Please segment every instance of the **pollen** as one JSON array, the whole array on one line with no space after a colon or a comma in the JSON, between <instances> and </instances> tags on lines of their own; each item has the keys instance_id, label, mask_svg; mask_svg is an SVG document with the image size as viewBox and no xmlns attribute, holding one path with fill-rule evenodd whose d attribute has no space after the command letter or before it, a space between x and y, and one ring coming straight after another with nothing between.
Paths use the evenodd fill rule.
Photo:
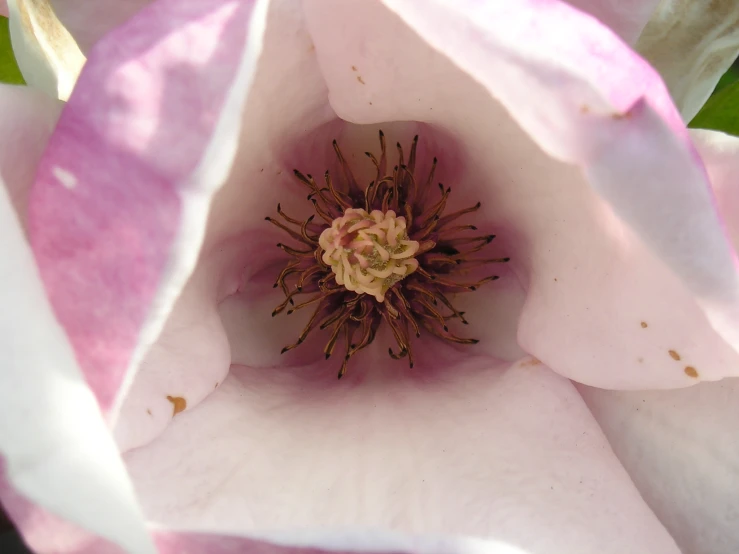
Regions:
<instances>
[{"instance_id":1,"label":"pollen","mask_svg":"<svg viewBox=\"0 0 739 554\"><path fill-rule=\"evenodd\" d=\"M419 265L414 257L420 246L417 241L409 240L405 218L396 216L395 212L390 210L385 213L379 210L374 210L370 213L361 209L347 209L343 216L335 219L330 227L325 229L319 237L319 244L324 251L322 258L324 263L331 266L336 282L348 290L373 295L378 302L383 302L388 289L417 269Z\"/></svg>"},{"instance_id":2,"label":"pollen","mask_svg":"<svg viewBox=\"0 0 739 554\"><path fill-rule=\"evenodd\" d=\"M325 331L327 335L324 351L326 359L330 359L338 348L344 352L338 375L339 379L345 374L350 359L374 342L379 326L387 326L397 344L397 349L389 348L389 356L394 359L407 358L410 368L414 366L413 339L425 334L447 342L462 345L478 344L477 339L458 336L449 325L455 322L468 325L463 312L456 309L452 301L456 295L475 291L499 276L486 274L486 266L508 262L509 258L491 258L480 255L496 235L474 233L478 228L471 224L460 224L459 220L480 210L480 203L447 214L446 206L452 189L434 181L437 159L433 161L425 179L417 180L416 173L418 136L414 137L407 160L401 145L397 144L397 164L390 167L384 133L379 132L380 154L364 153L376 170L375 179L363 187L357 182L336 140L333 145L342 177L335 180L327 170L320 184L313 176L294 170L295 176L308 190L314 213L302 221L288 215L277 205L278 218L264 218L286 233L292 244L277 244L290 258L274 284L284 292L285 300L272 311L273 317L284 312L288 315L307 308L312 309L312 314L296 342L282 348L283 353L300 346L311 332Z\"/></svg>"}]
</instances>

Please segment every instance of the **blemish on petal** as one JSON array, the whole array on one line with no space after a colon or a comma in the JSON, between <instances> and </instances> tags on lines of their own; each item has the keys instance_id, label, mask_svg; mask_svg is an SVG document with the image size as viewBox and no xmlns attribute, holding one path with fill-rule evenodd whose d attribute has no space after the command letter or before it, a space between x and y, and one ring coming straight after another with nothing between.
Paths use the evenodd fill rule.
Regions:
<instances>
[{"instance_id":1,"label":"blemish on petal","mask_svg":"<svg viewBox=\"0 0 739 554\"><path fill-rule=\"evenodd\" d=\"M530 359L525 360L520 363L520 367L530 367L535 366L542 365L541 361L535 357L528 358Z\"/></svg>"},{"instance_id":2,"label":"blemish on petal","mask_svg":"<svg viewBox=\"0 0 739 554\"><path fill-rule=\"evenodd\" d=\"M644 360L643 357L640 357L637 359L638 363L643 363Z\"/></svg>"},{"instance_id":3,"label":"blemish on petal","mask_svg":"<svg viewBox=\"0 0 739 554\"><path fill-rule=\"evenodd\" d=\"M352 64L351 69L356 72L357 71L357 67L353 65Z\"/></svg>"},{"instance_id":4,"label":"blemish on petal","mask_svg":"<svg viewBox=\"0 0 739 554\"><path fill-rule=\"evenodd\" d=\"M78 183L77 179L74 174L60 167L56 166L51 170L53 174L58 180L66 189L71 190L75 188Z\"/></svg>"},{"instance_id":5,"label":"blemish on petal","mask_svg":"<svg viewBox=\"0 0 739 554\"><path fill-rule=\"evenodd\" d=\"M590 108L588 105L584 104L582 106L581 104L580 111L581 113L586 114L590 112Z\"/></svg>"},{"instance_id":6,"label":"blemish on petal","mask_svg":"<svg viewBox=\"0 0 739 554\"><path fill-rule=\"evenodd\" d=\"M669 350L668 352L671 358L677 361L679 361L681 358L679 354L674 350Z\"/></svg>"},{"instance_id":7,"label":"blemish on petal","mask_svg":"<svg viewBox=\"0 0 739 554\"><path fill-rule=\"evenodd\" d=\"M358 82L364 85L365 85L365 83L361 76L358 75L357 78Z\"/></svg>"},{"instance_id":8,"label":"blemish on petal","mask_svg":"<svg viewBox=\"0 0 739 554\"><path fill-rule=\"evenodd\" d=\"M694 367L690 366L686 366L684 370L685 374L690 377L693 378L698 378L699 375L697 371Z\"/></svg>"},{"instance_id":9,"label":"blemish on petal","mask_svg":"<svg viewBox=\"0 0 739 554\"><path fill-rule=\"evenodd\" d=\"M216 382L215 385L214 389L215 387L216 389L219 385L219 382Z\"/></svg>"},{"instance_id":10,"label":"blemish on petal","mask_svg":"<svg viewBox=\"0 0 739 554\"><path fill-rule=\"evenodd\" d=\"M151 416L152 414L151 410L149 409L145 410L147 411L147 414Z\"/></svg>"},{"instance_id":11,"label":"blemish on petal","mask_svg":"<svg viewBox=\"0 0 739 554\"><path fill-rule=\"evenodd\" d=\"M648 326L647 322L643 321L640 324L642 328L647 328Z\"/></svg>"},{"instance_id":12,"label":"blemish on petal","mask_svg":"<svg viewBox=\"0 0 739 554\"><path fill-rule=\"evenodd\" d=\"M628 119L632 117L632 112L628 111L624 113L620 113L616 112L611 114L612 119L617 120L619 120Z\"/></svg>"},{"instance_id":13,"label":"blemish on petal","mask_svg":"<svg viewBox=\"0 0 739 554\"><path fill-rule=\"evenodd\" d=\"M173 417L186 409L187 405L186 399L182 397L167 396L166 398L173 404Z\"/></svg>"}]
</instances>

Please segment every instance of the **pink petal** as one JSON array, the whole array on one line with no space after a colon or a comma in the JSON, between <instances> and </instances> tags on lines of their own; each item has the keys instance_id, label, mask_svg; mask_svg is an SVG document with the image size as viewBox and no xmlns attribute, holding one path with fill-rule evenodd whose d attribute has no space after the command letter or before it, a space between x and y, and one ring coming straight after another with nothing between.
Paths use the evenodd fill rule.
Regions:
<instances>
[{"instance_id":1,"label":"pink petal","mask_svg":"<svg viewBox=\"0 0 739 554\"><path fill-rule=\"evenodd\" d=\"M660 0L566 0L569 4L597 18L605 25L609 27L626 42L633 45L637 40Z\"/></svg>"},{"instance_id":2,"label":"pink petal","mask_svg":"<svg viewBox=\"0 0 739 554\"><path fill-rule=\"evenodd\" d=\"M491 226L509 247L513 268L528 291L518 335L523 348L568 377L605 388L683 387L696 382L670 354L670 349L699 370L700 379L716 379L739 372L738 356L714 331L694 299L698 291L705 306L713 298L718 309L731 308L736 289L733 260L711 200L706 178L684 134L681 122L656 74L600 25L557 2L486 3L484 14L467 2L415 12L414 3L391 4L432 44L442 35L446 41L438 48L487 86L487 91L421 41L400 20L374 3L351 8L338 1L309 6L308 19L334 108L341 117L360 124L391 120L421 120L457 139L458 163L445 151L440 152L440 164L457 163L454 185L478 193ZM635 228L677 271L670 271L614 211ZM519 125L556 157L582 165L583 171L546 156ZM715 311L708 313L714 326L728 335L732 332ZM518 121L518 125L492 96L491 92ZM592 191L593 186L610 201L611 206ZM328 24L337 17L343 21L341 26ZM652 104L638 100L644 94Z\"/></svg>"},{"instance_id":3,"label":"pink petal","mask_svg":"<svg viewBox=\"0 0 739 554\"><path fill-rule=\"evenodd\" d=\"M249 92L243 121L233 116L230 121L243 125L245 130L233 170L225 185L213 199L209 227L198 266L168 317L162 335L144 360L130 391L125 398L115 433L121 447L126 449L147 443L159 434L173 416L175 406L167 397L183 399L188 410L212 392L225 376L231 360L260 367L290 364L305 356L305 351L280 357L281 348L296 337L304 325L297 316L286 321L269 316L283 293L272 288L276 274L271 262L284 260L275 245L281 238L264 219L280 201L291 214L295 205L303 207L305 196L292 174L296 161L292 146L305 141L305 129L319 127L337 118L328 106L325 87L316 63L314 50L295 2L271 3L258 69ZM315 148L300 151L313 163L328 158L326 147L334 136L327 134L324 143L315 138ZM223 339L221 322L213 316L215 307L227 297L219 308L231 345L230 354ZM320 349L314 349L315 356L322 356Z\"/></svg>"},{"instance_id":4,"label":"pink petal","mask_svg":"<svg viewBox=\"0 0 739 554\"><path fill-rule=\"evenodd\" d=\"M59 116L63 104L38 91L19 86L0 85L0 177L4 182L15 211L25 227L25 223L29 191L36 171L36 167Z\"/></svg>"},{"instance_id":5,"label":"pink petal","mask_svg":"<svg viewBox=\"0 0 739 554\"><path fill-rule=\"evenodd\" d=\"M739 4L731 0L712 2L695 2L691 0L662 0L658 5L635 47L660 73L665 80L671 95L686 122L694 117L711 94L720 78L739 56Z\"/></svg>"},{"instance_id":6,"label":"pink petal","mask_svg":"<svg viewBox=\"0 0 739 554\"><path fill-rule=\"evenodd\" d=\"M75 363L74 354L62 329L53 316L31 252L4 187L0 181L0 234L3 238L0 260L0 301L4 315L0 322L0 349L3 353L3 369L0 373L0 465L5 477L0 484L0 500L14 519L22 509L28 517L34 517L34 510L23 508L30 502L93 533L98 534L132 551L145 553L153 551L121 459L100 414L98 406ZM43 527L24 528L27 522L15 520L26 533L38 532L40 537L27 536L29 541L42 540L48 529Z\"/></svg>"},{"instance_id":7,"label":"pink petal","mask_svg":"<svg viewBox=\"0 0 739 554\"><path fill-rule=\"evenodd\" d=\"M494 539L525 551L568 552L677 552L669 536L642 503L571 384L528 358L511 366L486 359L434 351L437 368L414 376L400 372L381 357L370 372L349 374L340 383L326 364L278 371L235 367L221 387L194 410L181 413L156 441L125 456L144 508L150 518L170 527L259 534L271 529L318 530L382 529L399 533L438 536L466 535Z\"/></svg>"},{"instance_id":8,"label":"pink petal","mask_svg":"<svg viewBox=\"0 0 739 554\"><path fill-rule=\"evenodd\" d=\"M83 52L87 53L99 39L107 33L125 22L137 12L152 2L151 0L97 0L90 2L83 0L50 0L53 10L65 26L73 35Z\"/></svg>"},{"instance_id":9,"label":"pink petal","mask_svg":"<svg viewBox=\"0 0 739 554\"><path fill-rule=\"evenodd\" d=\"M739 417L739 379L727 379L719 383L704 383L686 390L663 392L615 392L583 387L579 389L621 461L629 472L644 498L675 538L683 552L709 552L713 554L734 554L739 547L739 442L736 431L736 422Z\"/></svg>"},{"instance_id":10,"label":"pink petal","mask_svg":"<svg viewBox=\"0 0 739 554\"><path fill-rule=\"evenodd\" d=\"M128 367L137 362L160 331L175 298L196 261L205 224L210 194L222 184L229 170L238 134L238 118L254 65L254 58L259 49L260 18L255 18L257 28L250 50L244 47L254 3L164 0L152 6L96 45L59 122L40 167L31 202L30 223L33 246L51 301L75 348L83 372L106 413L113 406Z\"/></svg>"}]
</instances>

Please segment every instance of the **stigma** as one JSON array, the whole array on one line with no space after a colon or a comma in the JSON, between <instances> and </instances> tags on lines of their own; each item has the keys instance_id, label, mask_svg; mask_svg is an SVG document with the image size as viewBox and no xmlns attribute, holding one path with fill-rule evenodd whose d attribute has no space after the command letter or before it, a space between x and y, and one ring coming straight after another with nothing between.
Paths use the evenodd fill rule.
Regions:
<instances>
[{"instance_id":1,"label":"stigma","mask_svg":"<svg viewBox=\"0 0 739 554\"><path fill-rule=\"evenodd\" d=\"M363 209L349 208L341 217L334 219L330 227L326 228L319 237L319 244L324 251L322 255L323 262L331 267L337 283L359 294L369 294L379 302L383 302L387 291L394 285L416 270L419 265L414 256L421 246L417 241L409 240L404 216L398 217L392 209L385 212L374 210L370 213Z\"/></svg>"}]
</instances>

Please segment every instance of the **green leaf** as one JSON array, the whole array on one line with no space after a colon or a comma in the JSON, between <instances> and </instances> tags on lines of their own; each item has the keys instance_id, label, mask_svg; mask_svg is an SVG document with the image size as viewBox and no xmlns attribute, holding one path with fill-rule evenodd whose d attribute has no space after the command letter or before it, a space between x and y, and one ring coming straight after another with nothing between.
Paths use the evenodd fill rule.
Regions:
<instances>
[{"instance_id":1,"label":"green leaf","mask_svg":"<svg viewBox=\"0 0 739 554\"><path fill-rule=\"evenodd\" d=\"M733 66L723 75L717 84L712 94L714 95L727 86L733 83L739 79L739 68Z\"/></svg>"},{"instance_id":2,"label":"green leaf","mask_svg":"<svg viewBox=\"0 0 739 554\"><path fill-rule=\"evenodd\" d=\"M16 62L11 45L8 22L8 18L0 16L0 82L15 84L26 84Z\"/></svg>"},{"instance_id":3,"label":"green leaf","mask_svg":"<svg viewBox=\"0 0 739 554\"><path fill-rule=\"evenodd\" d=\"M690 123L689 127L696 128L716 130L739 136L739 81L734 82L725 86L711 97L701 109L700 111Z\"/></svg>"}]
</instances>

